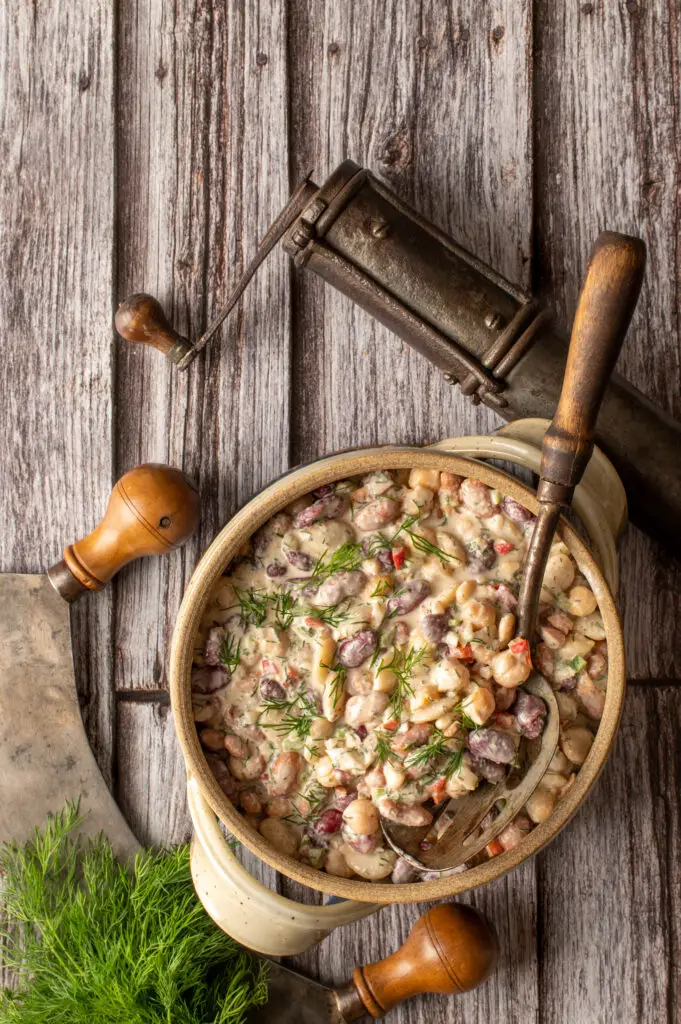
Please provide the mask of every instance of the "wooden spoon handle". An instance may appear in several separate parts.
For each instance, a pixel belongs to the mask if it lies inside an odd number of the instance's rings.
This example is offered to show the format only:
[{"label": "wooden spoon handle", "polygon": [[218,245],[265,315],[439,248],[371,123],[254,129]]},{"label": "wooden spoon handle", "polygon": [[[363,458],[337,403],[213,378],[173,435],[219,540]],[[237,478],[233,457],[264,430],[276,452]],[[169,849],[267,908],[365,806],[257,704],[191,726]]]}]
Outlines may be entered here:
[{"label": "wooden spoon handle", "polygon": [[85,590],[100,590],[120,568],[132,560],[146,555],[166,553],[185,543],[197,527],[200,516],[200,500],[197,486],[180,470],[161,464],[147,464],[136,467],[122,476],[113,489],[102,521],[88,536],[66,547],[63,560],[49,570],[47,575],[64,600],[73,601]]},{"label": "wooden spoon handle", "polygon": [[614,368],[639,295],[644,273],[646,254],[645,245],[641,239],[610,232],[602,232],[593,247],[584,284],[581,291],[572,330],[564,380],[557,408],[542,445],[541,479],[538,490],[540,500],[558,501],[561,505],[568,505],[592,453],[596,421],[606,386]]},{"label": "wooden spoon handle", "polygon": [[351,983],[336,991],[338,1006],[344,1021],[353,1021],[367,1013],[376,1018],[381,1017],[405,999],[426,992],[454,995],[473,989],[487,979],[495,967],[498,957],[498,942],[495,931],[483,915],[474,908],[463,904],[448,903],[433,906],[417,921],[406,941],[395,953],[381,961],[355,969]]},{"label": "wooden spoon handle", "polygon": [[115,316],[115,329],[129,343],[146,345],[164,354],[169,360],[183,369],[188,365],[194,352],[191,344],[174,330],[169,322],[161,305],[153,296],[143,293],[138,293],[128,297],[119,306]]}]

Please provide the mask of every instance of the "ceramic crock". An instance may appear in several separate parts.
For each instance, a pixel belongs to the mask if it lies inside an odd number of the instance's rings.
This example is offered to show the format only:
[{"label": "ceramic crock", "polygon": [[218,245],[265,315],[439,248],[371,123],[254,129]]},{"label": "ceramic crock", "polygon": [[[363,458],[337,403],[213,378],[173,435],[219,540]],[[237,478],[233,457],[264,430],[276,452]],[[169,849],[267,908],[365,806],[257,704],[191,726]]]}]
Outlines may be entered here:
[{"label": "ceramic crock", "polygon": [[[216,923],[240,942],[270,956],[303,952],[335,927],[367,915],[387,903],[431,900],[454,896],[498,878],[544,847],[565,825],[581,804],[604,764],[617,729],[625,691],[625,664],[621,626],[613,596],[617,588],[616,541],[626,519],[626,500],[620,479],[605,456],[596,450],[572,504],[589,538],[589,547],[565,520],[562,525],[564,540],[596,596],[603,617],[609,656],[608,686],[603,716],[593,746],[573,785],[560,800],[550,817],[531,831],[520,845],[464,872],[432,881],[398,885],[335,877],[278,852],[251,827],[218,786],[203,755],[192,715],[190,675],[195,639],[212,590],[228,564],[253,532],[283,507],[323,484],[380,469],[429,468],[474,477],[514,498],[536,513],[538,505],[534,492],[511,475],[477,460],[484,458],[500,459],[538,472],[541,440],[549,421],[527,420],[510,424],[492,436],[450,439],[429,447],[387,446],[341,452],[295,469],[265,488],[227,523],[200,560],[187,589],[176,625],[171,653],[170,684],[175,726],[188,772],[188,803],[195,829],[191,865],[197,892]],[[247,873],[233,854],[219,824],[273,868],[302,884],[337,898],[325,906],[302,905],[272,892]]]}]

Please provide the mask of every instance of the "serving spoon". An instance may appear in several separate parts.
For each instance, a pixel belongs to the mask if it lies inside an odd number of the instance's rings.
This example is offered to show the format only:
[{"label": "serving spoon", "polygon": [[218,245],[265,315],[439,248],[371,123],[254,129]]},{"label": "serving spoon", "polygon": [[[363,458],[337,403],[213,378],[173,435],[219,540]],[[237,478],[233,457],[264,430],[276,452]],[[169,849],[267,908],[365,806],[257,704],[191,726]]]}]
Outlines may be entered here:
[{"label": "serving spoon", "polygon": [[[568,508],[593,451],[595,426],[605,388],[613,371],[640,292],[645,264],[645,247],[641,239],[604,231],[594,244],[574,319],[562,390],[551,425],[544,436],[537,497],[540,504],[528,550],[518,602],[518,636],[532,643],[536,624],[540,594],[550,549],[562,509]],[[536,789],[556,752],[559,735],[559,711],[553,691],[545,678],[535,671],[523,688],[544,701],[548,712],[541,738],[520,744],[519,763],[504,780],[494,785],[482,785],[472,793],[451,800],[435,810],[435,821],[424,827],[405,826],[381,817],[381,827],[388,844],[416,870],[445,875],[474,857],[512,821]],[[498,804],[500,812],[481,829],[485,816]]]}]

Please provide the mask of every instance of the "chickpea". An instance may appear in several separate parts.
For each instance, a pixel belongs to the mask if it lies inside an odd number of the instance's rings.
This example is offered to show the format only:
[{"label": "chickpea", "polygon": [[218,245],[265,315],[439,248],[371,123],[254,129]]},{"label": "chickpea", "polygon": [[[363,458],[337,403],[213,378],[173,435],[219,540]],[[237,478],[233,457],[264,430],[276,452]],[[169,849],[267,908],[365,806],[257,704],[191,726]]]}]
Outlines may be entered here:
[{"label": "chickpea", "polygon": [[561,749],[567,758],[574,764],[581,766],[586,759],[594,740],[594,736],[587,728],[579,726],[572,726],[563,732],[560,742]]},{"label": "chickpea", "polygon": [[341,783],[341,778],[336,771],[328,755],[323,755],[315,765],[315,772],[317,779],[322,786],[326,788],[333,788]]},{"label": "chickpea", "polygon": [[554,593],[558,593],[566,590],[572,585],[575,575],[575,568],[570,555],[560,551],[556,554],[552,553],[549,558],[547,563],[543,582],[544,586]]},{"label": "chickpea", "polygon": [[478,584],[475,580],[468,579],[459,584],[456,591],[456,600],[459,605],[463,604],[471,598],[475,592]]},{"label": "chickpea", "polygon": [[568,611],[572,614],[579,617],[589,615],[595,611],[597,607],[597,600],[591,590],[584,586],[577,585],[570,590],[568,596]]},{"label": "chickpea", "polygon": [[287,817],[292,813],[293,807],[291,801],[285,797],[272,797],[267,803],[265,807],[265,812],[269,817],[278,818],[283,818]]},{"label": "chickpea", "polygon": [[248,814],[259,815],[262,811],[262,802],[255,792],[251,790],[243,790],[240,794],[239,801],[241,806]]},{"label": "chickpea", "polygon": [[491,666],[494,679],[498,685],[506,687],[515,687],[527,680],[531,672],[531,666],[524,655],[517,655],[506,649],[495,656]]},{"label": "chickpea", "polygon": [[263,836],[275,849],[284,854],[291,857],[295,856],[298,848],[298,838],[295,832],[288,823],[279,818],[269,817],[263,820],[259,825],[260,832]]},{"label": "chickpea", "polygon": [[343,814],[344,823],[356,834],[363,835],[371,835],[379,831],[379,815],[376,807],[371,800],[363,799],[357,799],[348,805]]},{"label": "chickpea", "polygon": [[531,820],[536,824],[543,822],[549,817],[555,806],[557,798],[555,793],[540,785],[529,798],[526,803],[525,809]]},{"label": "chickpea", "polygon": [[387,760],[383,767],[384,780],[387,788],[392,791],[397,791],[404,785],[406,778],[406,773],[402,770],[398,768]]},{"label": "chickpea", "polygon": [[502,646],[505,647],[515,635],[516,619],[514,613],[508,612],[500,618],[498,629],[498,638]]},{"label": "chickpea", "polygon": [[394,867],[397,856],[392,850],[385,850],[379,849],[370,853],[361,853],[355,850],[348,844],[343,844],[339,850],[352,872],[370,881],[378,881],[390,875]]},{"label": "chickpea", "polygon": [[476,686],[468,696],[462,701],[462,710],[478,725],[483,725],[494,712],[496,708],[496,703],[493,693],[488,689],[482,687]]},{"label": "chickpea", "polygon": [[248,743],[243,739],[235,735],[227,734],[224,736],[223,743],[224,747],[232,756],[239,758],[245,758],[248,754]]},{"label": "chickpea", "polygon": [[349,866],[343,854],[340,849],[332,848],[326,854],[324,865],[326,872],[337,877],[349,878],[353,876],[354,872]]},{"label": "chickpea", "polygon": [[224,749],[224,733],[212,728],[206,728],[201,731],[199,737],[202,745],[209,750],[218,751]]}]

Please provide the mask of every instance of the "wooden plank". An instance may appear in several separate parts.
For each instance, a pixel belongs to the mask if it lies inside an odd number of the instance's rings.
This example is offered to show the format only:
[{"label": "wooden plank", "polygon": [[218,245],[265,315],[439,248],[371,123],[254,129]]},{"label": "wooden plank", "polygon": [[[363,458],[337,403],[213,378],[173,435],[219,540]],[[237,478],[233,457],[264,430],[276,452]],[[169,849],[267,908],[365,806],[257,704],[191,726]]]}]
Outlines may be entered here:
[{"label": "wooden plank", "polygon": [[[537,105],[536,160],[537,285],[552,299],[562,320],[571,321],[590,246],[603,227],[642,235],[648,247],[648,270],[639,306],[618,367],[638,388],[672,414],[681,418],[681,326],[679,316],[680,221],[677,174],[679,143],[677,127],[680,115],[678,51],[679,14],[675,7],[631,1],[625,4],[552,2],[539,0],[535,3],[538,56],[535,72]],[[672,563],[664,550],[632,527],[622,546],[622,599],[630,672],[632,678],[681,678],[681,565]]]},{"label": "wooden plank", "polygon": [[[43,571],[59,557],[63,544],[90,531],[103,512],[112,482],[112,401],[111,316],[113,199],[113,11],[105,4],[83,10],[80,4],[67,0],[59,5],[2,4],[0,11],[0,259],[0,328],[2,339],[0,374],[5,442],[0,452],[1,568],[6,571]],[[110,779],[112,714],[111,697],[111,594],[105,593],[76,604],[72,616],[76,673],[90,736],[103,773]]]},{"label": "wooden plank", "polygon": [[616,1020],[620,1024],[673,1024],[680,1019],[679,950],[681,910],[681,871],[676,853],[681,837],[681,822],[677,796],[681,778],[681,759],[677,737],[681,728],[681,701],[678,687],[631,687],[612,757],[591,796],[572,823],[539,858],[539,897],[542,916],[540,947],[542,1024],[563,1024],[567,1020],[582,1024]]},{"label": "wooden plank", "polygon": [[[447,4],[441,2],[330,4],[310,0],[291,6],[292,94],[292,163],[296,179],[312,167],[319,182],[346,156],[368,166],[406,199],[469,248],[520,284],[528,284],[531,226],[530,4],[507,0],[494,6]],[[293,427],[293,462],[306,460],[335,448],[392,441],[422,442],[460,433],[484,433],[501,421],[485,407],[475,408],[447,384],[432,366],[345,298],[302,271],[295,285],[294,379],[297,385]]]},{"label": "wooden plank", "polygon": [[[294,181],[313,167],[319,182],[346,156],[369,167],[401,195],[474,252],[522,285],[528,285],[531,226],[530,4],[503,2],[491,8],[439,2],[332,4],[309,0],[290,6],[292,161]],[[445,384],[433,367],[345,298],[302,271],[294,285],[294,383],[292,462],[300,462],[340,447],[398,440],[418,443],[456,434],[486,432],[500,422],[488,409],[474,407]],[[394,1021],[537,1020],[538,996],[534,958],[536,901],[533,864],[474,897],[497,925],[504,948],[513,951],[492,983],[452,1004],[435,998],[420,1000],[393,1012]],[[379,958],[398,946],[426,905],[388,907],[370,920],[336,931],[323,944],[293,963],[322,980],[342,982],[356,963]],[[316,901],[316,895],[284,878],[281,889],[294,899]]]},{"label": "wooden plank", "polygon": [[[288,195],[284,6],[263,3],[196,6],[188,1],[170,7],[159,0],[141,0],[121,6],[118,46],[118,147],[119,191],[118,298],[143,289],[159,296],[179,330],[197,338],[224,298],[229,285]],[[166,654],[182,592],[198,555],[233,511],[261,486],[286,468],[288,453],[289,343],[288,263],[278,252],[262,271],[218,341],[183,375],[152,351],[133,349],[120,341],[117,348],[117,459],[121,470],[143,461],[158,460],[181,465],[198,480],[203,496],[203,518],[199,534],[179,556],[130,569],[119,582],[116,609],[116,687],[126,689],[166,686]]]}]

